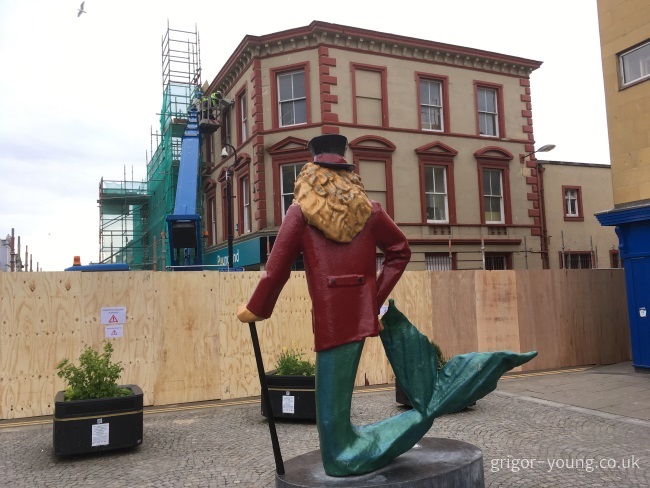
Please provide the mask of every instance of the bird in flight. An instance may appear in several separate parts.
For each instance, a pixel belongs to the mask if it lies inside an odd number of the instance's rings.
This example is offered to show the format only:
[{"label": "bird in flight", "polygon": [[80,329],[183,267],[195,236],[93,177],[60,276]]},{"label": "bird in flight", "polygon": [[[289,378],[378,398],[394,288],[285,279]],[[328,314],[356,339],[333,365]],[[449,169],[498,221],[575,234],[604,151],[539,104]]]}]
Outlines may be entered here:
[{"label": "bird in flight", "polygon": [[84,13],[88,13],[84,10],[84,6],[85,2],[86,1],[82,2],[79,9],[78,10],[78,17],[79,17]]}]

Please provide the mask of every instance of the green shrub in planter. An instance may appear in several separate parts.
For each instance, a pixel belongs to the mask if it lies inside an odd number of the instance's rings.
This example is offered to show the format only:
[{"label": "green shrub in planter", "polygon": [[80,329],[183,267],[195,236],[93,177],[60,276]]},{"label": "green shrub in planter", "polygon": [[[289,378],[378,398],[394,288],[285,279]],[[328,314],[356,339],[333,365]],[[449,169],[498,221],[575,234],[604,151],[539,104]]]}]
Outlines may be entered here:
[{"label": "green shrub in planter", "polygon": [[[303,359],[304,354],[293,343],[292,347],[284,347],[278,357],[276,369],[265,373],[273,417],[277,419],[288,419],[315,420],[316,416],[315,397],[315,363]],[[262,416],[268,416],[263,401],[261,407]]]},{"label": "green shrub in planter", "polygon": [[311,376],[315,375],[315,364],[308,360],[303,360],[304,353],[300,352],[294,344],[291,348],[284,347],[278,357],[277,366],[275,372],[276,375],[290,375]]},{"label": "green shrub in planter", "polygon": [[438,368],[438,370],[443,368],[447,362],[447,361],[444,357],[442,352],[439,346],[432,340],[430,342],[435,352]]},{"label": "green shrub in planter", "polygon": [[124,368],[118,363],[112,363],[111,358],[113,350],[112,344],[106,341],[101,354],[89,347],[85,348],[79,358],[79,367],[65,359],[57,365],[57,375],[65,380],[67,384],[66,389],[57,393],[55,397],[53,434],[54,450],[57,455],[75,455],[121,448],[133,447],[142,443],[143,433],[143,391],[136,385],[118,385],[117,381]]},{"label": "green shrub in planter", "polygon": [[131,390],[118,386],[117,382],[124,368],[118,363],[113,363],[111,359],[113,347],[111,342],[105,340],[102,355],[87,345],[79,358],[79,366],[75,366],[67,359],[62,360],[56,367],[58,377],[65,379],[67,386],[64,396],[65,400],[78,400],[127,396],[133,394]]}]

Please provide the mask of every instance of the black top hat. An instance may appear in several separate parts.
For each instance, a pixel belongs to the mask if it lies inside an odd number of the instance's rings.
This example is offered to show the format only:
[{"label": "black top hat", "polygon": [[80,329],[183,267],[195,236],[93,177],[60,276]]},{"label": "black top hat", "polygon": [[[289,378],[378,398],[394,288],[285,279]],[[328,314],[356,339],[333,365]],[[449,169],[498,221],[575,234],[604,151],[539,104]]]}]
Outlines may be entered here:
[{"label": "black top hat", "polygon": [[313,138],[308,142],[308,147],[312,154],[314,163],[331,169],[343,169],[352,170],[355,164],[349,164],[344,158],[345,151],[347,146],[347,137],[337,134],[325,134]]}]

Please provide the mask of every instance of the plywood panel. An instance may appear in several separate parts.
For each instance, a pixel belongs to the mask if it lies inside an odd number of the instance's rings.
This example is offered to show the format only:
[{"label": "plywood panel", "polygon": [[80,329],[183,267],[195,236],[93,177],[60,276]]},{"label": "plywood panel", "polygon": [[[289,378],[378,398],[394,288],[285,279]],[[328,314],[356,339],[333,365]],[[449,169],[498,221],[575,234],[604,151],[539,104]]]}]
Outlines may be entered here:
[{"label": "plywood panel", "polygon": [[448,358],[459,354],[478,351],[478,339],[476,325],[475,271],[439,271],[431,273],[431,284],[432,338],[441,348],[443,355]]},{"label": "plywood panel", "polygon": [[0,351],[0,394],[2,401],[2,409],[7,411],[6,418],[52,414],[51,402],[55,393],[63,384],[56,376],[56,367],[66,349],[59,346],[59,337],[65,335],[64,331],[72,329],[80,322],[80,312],[76,298],[81,288],[79,278],[55,273],[3,273],[2,340]]},{"label": "plywood panel", "polygon": [[[56,358],[52,358],[45,330],[49,322],[45,311],[49,304],[44,288],[47,280],[46,275],[21,273],[9,278],[13,283],[15,306],[13,319],[14,323],[10,329],[12,333],[9,340],[11,349],[10,356],[11,367],[13,374],[9,379],[9,384],[5,393],[10,404],[10,410],[13,415],[18,417],[34,415],[35,410],[41,410],[35,405],[39,403],[41,391],[46,382],[39,375],[52,372],[56,363]],[[52,366],[48,368],[48,361]]]},{"label": "plywood panel", "polygon": [[15,418],[16,414],[17,396],[16,388],[20,382],[24,381],[20,376],[19,372],[21,367],[20,361],[19,336],[19,331],[21,324],[16,318],[16,307],[22,308],[21,304],[24,300],[22,289],[19,285],[19,277],[17,273],[8,273],[2,272],[0,276],[1,293],[0,300],[0,325],[1,329],[0,342],[0,418]]},{"label": "plywood panel", "polygon": [[590,270],[573,270],[571,274],[576,274],[574,292],[575,300],[574,309],[578,315],[575,318],[575,325],[576,343],[581,345],[574,348],[573,356],[576,364],[597,364],[598,358],[596,343],[598,337],[596,333],[599,320],[597,306],[590,306],[594,293],[593,293],[595,286],[594,280],[597,276]]},{"label": "plywood panel", "polygon": [[217,322],[217,309],[214,304],[218,299],[217,293],[219,276],[212,272],[193,272],[188,271],[163,274],[161,280],[156,280],[157,298],[160,302],[155,319],[158,336],[157,365],[157,374],[154,386],[154,400],[157,405],[181,402],[192,402],[220,398],[220,392],[218,347],[213,328]]},{"label": "plywood panel", "polygon": [[[246,303],[262,274],[258,272],[243,272],[241,273],[219,273],[219,295],[221,299],[218,314],[219,351],[220,363],[221,389],[220,394],[222,399],[259,395],[259,382],[253,349],[248,325],[240,322],[236,317],[237,306],[242,303]],[[273,349],[270,338],[274,338],[278,333],[277,329],[270,330],[269,321],[261,321],[256,324],[260,344],[264,349],[263,358],[265,365],[269,364],[268,351]],[[280,340],[276,338],[274,344],[278,344]]]},{"label": "plywood panel", "polygon": [[[82,273],[61,273],[45,273],[56,279],[56,293],[51,295],[52,302],[49,315],[48,327],[54,344],[53,360],[56,366],[62,359],[76,357],[77,350],[76,345],[79,337],[83,319],[82,309],[83,279]],[[55,392],[63,388],[62,380],[55,376],[53,388]]]},{"label": "plywood panel", "polygon": [[548,369],[557,363],[559,357],[557,344],[558,330],[557,310],[554,304],[555,291],[554,286],[556,282],[550,270],[518,270],[514,272],[516,276],[520,346],[522,352],[537,350],[538,356],[530,362],[522,366],[522,370]]},{"label": "plywood panel", "polygon": [[433,315],[431,307],[432,299],[431,274],[435,272],[427,271],[416,272],[412,271],[406,271],[388,298],[394,298],[396,307],[417,327],[420,332],[430,337],[432,333],[433,325]]},{"label": "plywood panel", "polygon": [[[294,347],[304,352],[304,359],[315,360],[313,327],[312,322],[312,305],[307,286],[305,272],[292,272],[289,280],[285,286],[277,302],[271,322],[272,330],[279,330],[280,347]],[[269,369],[275,367],[277,354],[274,346],[270,349],[266,349],[270,356]],[[274,342],[273,337],[267,337],[268,341],[265,346]]]},{"label": "plywood panel", "polygon": [[116,279],[114,275],[124,274],[127,272],[112,272],[108,273],[95,272],[91,273],[80,273],[82,276],[82,287],[81,300],[82,318],[79,333],[74,339],[76,350],[72,356],[76,358],[86,345],[96,348],[100,347],[104,339],[104,327],[101,323],[101,309],[104,307],[112,307],[123,306],[125,303],[118,302],[113,293],[113,280]]},{"label": "plywood panel", "polygon": [[355,386],[364,386],[389,383],[394,382],[394,374],[386,356],[380,337],[370,337],[365,340],[361,358],[357,371],[355,381]]},{"label": "plywood panel", "polygon": [[[51,403],[55,393],[63,387],[62,382],[56,375],[56,365],[65,357],[70,348],[64,344],[68,341],[61,342],[60,338],[68,336],[66,331],[78,332],[81,321],[80,297],[82,286],[81,276],[71,276],[71,273],[28,273],[36,276],[40,282],[35,291],[38,304],[36,322],[36,336],[31,344],[40,359],[31,371],[32,390],[32,400],[34,404],[47,405],[45,411],[41,411],[40,415],[53,414],[53,407]],[[39,410],[33,406],[32,410]]]},{"label": "plywood panel", "polygon": [[594,329],[591,333],[595,337],[594,346],[596,353],[596,363],[601,364],[611,364],[631,359],[630,336],[628,313],[626,297],[626,288],[624,270],[610,269],[606,270],[594,270],[593,275],[592,286],[590,299],[586,305],[595,308],[594,317],[598,319],[594,324]]},{"label": "plywood panel", "polygon": [[[582,301],[579,288],[580,282],[579,275],[584,272],[589,273],[589,271],[571,270],[551,270],[554,281],[554,303],[557,308],[557,318],[558,326],[555,341],[558,352],[557,363],[560,367],[575,366],[586,362],[577,358],[578,354],[585,355],[582,351],[577,350],[584,344],[584,336],[582,322],[583,311],[580,305]],[[586,364],[594,364],[593,360],[588,357]]]},{"label": "plywood panel", "polygon": [[8,359],[11,350],[9,340],[9,328],[14,324],[13,315],[13,307],[14,301],[13,296],[13,289],[9,287],[6,277],[10,274],[5,272],[0,272],[0,419],[8,418],[5,409],[7,404],[5,398],[5,391],[9,382],[9,375],[11,371]]},{"label": "plywood panel", "polygon": [[[124,338],[113,339],[114,351],[114,359],[121,362],[124,368],[121,378],[121,382],[127,384],[137,384],[143,390],[145,406],[153,404],[153,391],[157,372],[156,355],[159,345],[156,339],[160,337],[154,333],[157,324],[154,312],[155,300],[155,273],[150,270],[136,273],[105,273],[110,275],[111,301],[117,306],[122,306],[126,308],[127,320],[123,327],[124,331]],[[100,332],[105,336],[103,332],[104,327],[100,325]]]},{"label": "plywood panel", "polygon": [[[311,302],[308,292],[304,272],[292,272],[290,277],[279,297],[272,315],[269,319],[258,322],[256,326],[265,371],[270,371],[276,368],[278,356],[284,347],[296,349],[304,354],[303,359],[315,360],[314,343],[311,321]],[[245,272],[242,276],[232,276],[233,283],[226,287],[231,298],[226,300],[227,311],[222,317],[226,334],[224,343],[227,348],[222,357],[228,384],[224,383],[223,388],[224,399],[256,395],[260,393],[259,379],[248,325],[240,323],[236,318],[236,310],[239,303],[247,303],[262,274]]]},{"label": "plywood panel", "polygon": [[66,357],[76,359],[83,349],[88,346],[100,351],[105,340],[105,324],[101,324],[101,309],[105,307],[125,307],[127,316],[123,329],[123,336],[111,339],[114,348],[113,361],[121,363],[124,369],[119,381],[123,384],[136,384],[142,388],[144,396],[143,403],[150,406],[153,402],[153,388],[155,372],[155,355],[156,347],[153,336],[154,304],[154,293],[153,272],[143,272],[75,273],[81,275],[82,284],[81,301],[82,318],[79,330],[76,338],[68,341],[74,345],[75,351]]},{"label": "plywood panel", "polygon": [[491,271],[477,274],[475,279],[477,328],[478,345],[479,351],[485,351],[510,350],[519,352],[520,346],[516,292],[516,275],[510,271]]},{"label": "plywood panel", "polygon": [[[174,272],[82,273],[59,272],[53,273],[0,273],[0,419],[52,414],[52,397],[64,384],[55,374],[55,366],[62,358],[76,359],[86,344],[100,348],[105,333],[100,321],[101,306],[126,306],[127,316],[123,339],[114,339],[115,359],[124,363],[123,381],[140,385],[145,393],[145,404],[162,404],[259,395],[259,383],[248,326],[236,320],[237,304],[247,301],[262,273]],[[492,271],[406,272],[392,295],[397,305],[420,330],[435,339],[446,356],[472,351],[501,349],[538,350],[540,354],[526,369],[544,369],[596,363],[620,362],[629,359],[629,335],[623,270],[525,270],[500,272]],[[283,291],[272,318],[257,324],[265,364],[270,371],[282,347],[294,344],[309,357],[314,357],[310,302],[303,272],[294,272]],[[394,380],[379,338],[367,339],[357,377],[357,385],[386,383]]]},{"label": "plywood panel", "polygon": [[[2,294],[4,304],[2,308],[3,317],[2,322],[2,344],[0,344],[0,372],[2,376],[0,383],[0,395],[2,418],[12,418],[28,416],[29,411],[25,412],[25,400],[29,398],[29,393],[31,389],[27,384],[29,357],[21,354],[32,333],[31,329],[33,322],[32,312],[33,305],[28,298],[22,283],[22,277],[17,273],[3,273],[3,285]],[[26,335],[22,335],[24,330]]]}]

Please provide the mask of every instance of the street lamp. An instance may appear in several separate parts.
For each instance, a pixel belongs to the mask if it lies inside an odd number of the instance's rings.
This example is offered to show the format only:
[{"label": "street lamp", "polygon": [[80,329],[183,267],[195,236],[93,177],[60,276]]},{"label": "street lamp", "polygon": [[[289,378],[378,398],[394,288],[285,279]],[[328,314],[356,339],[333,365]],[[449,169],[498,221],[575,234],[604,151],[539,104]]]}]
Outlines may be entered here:
[{"label": "street lamp", "polygon": [[237,162],[237,155],[236,148],[230,144],[222,141],[223,148],[221,154],[222,160],[228,157],[228,152],[226,147],[231,148],[234,154],[234,160],[232,164],[226,167],[225,173],[226,185],[227,225],[227,237],[228,259],[228,268],[233,267],[233,223],[232,192],[231,169]]},{"label": "street lamp", "polygon": [[548,145],[544,145],[538,149],[524,155],[520,155],[520,162],[522,165],[527,157],[539,152],[548,152],[552,150],[557,146],[553,144],[546,144]]},{"label": "street lamp", "polygon": [[[550,269],[548,238],[548,232],[546,220],[544,180],[543,175],[544,169],[542,166],[541,162],[537,161],[537,171],[535,177],[537,181],[538,193],[538,203],[540,214],[540,229],[541,233],[540,240],[540,251],[542,258],[542,265],[543,269]],[[520,163],[523,164],[526,157],[527,157],[538,152],[548,152],[552,150],[556,147],[554,144],[547,144],[532,152],[520,156]]]}]

